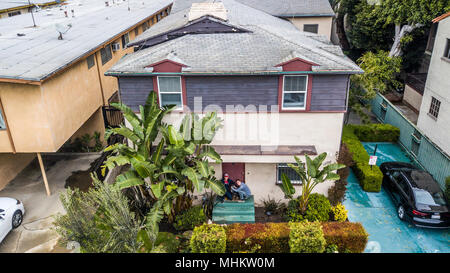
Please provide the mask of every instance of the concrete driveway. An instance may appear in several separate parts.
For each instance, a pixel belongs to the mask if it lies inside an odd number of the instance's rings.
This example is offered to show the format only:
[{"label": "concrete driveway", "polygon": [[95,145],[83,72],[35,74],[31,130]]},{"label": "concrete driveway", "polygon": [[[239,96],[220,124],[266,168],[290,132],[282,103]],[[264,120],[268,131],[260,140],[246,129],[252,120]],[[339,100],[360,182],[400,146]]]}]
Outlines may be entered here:
[{"label": "concrete driveway", "polygon": [[74,155],[68,156],[55,154],[43,156],[44,163],[51,192],[51,196],[47,196],[41,174],[37,159],[28,166],[12,181],[0,192],[0,197],[12,197],[22,201],[26,211],[22,225],[18,228],[10,232],[0,245],[0,253],[11,252],[23,253],[26,252],[69,252],[64,248],[57,246],[58,235],[52,229],[53,216],[59,213],[65,213],[59,198],[61,192],[65,191],[64,185],[67,178],[71,176],[73,172],[81,170],[88,170],[92,162],[100,156],[98,154]]}]

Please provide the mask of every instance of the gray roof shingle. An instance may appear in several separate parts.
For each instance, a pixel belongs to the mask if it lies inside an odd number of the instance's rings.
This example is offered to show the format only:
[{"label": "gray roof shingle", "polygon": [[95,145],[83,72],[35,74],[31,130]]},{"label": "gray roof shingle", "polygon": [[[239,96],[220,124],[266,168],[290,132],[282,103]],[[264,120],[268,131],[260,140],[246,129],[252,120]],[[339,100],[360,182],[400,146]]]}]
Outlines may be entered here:
[{"label": "gray roof shingle", "polygon": [[[282,17],[299,17],[322,16],[334,16],[334,12],[331,7],[328,0],[236,0],[239,2],[246,5],[260,10],[275,16]],[[192,3],[197,2],[202,2],[206,1],[211,2],[215,0],[175,0],[172,9],[173,12],[177,12],[185,9],[191,6]]]},{"label": "gray roof shingle", "polygon": [[[30,14],[18,15],[0,20],[0,78],[9,79],[17,79],[33,81],[40,81],[47,78],[62,69],[77,61],[111,39],[160,10],[171,4],[173,0],[130,0],[131,11],[128,11],[128,3],[124,1],[116,4],[106,8],[104,0],[67,0],[68,6],[69,18],[64,17],[64,11],[57,7],[35,13],[34,16],[38,27],[33,28]],[[55,28],[55,23],[64,24],[72,23],[72,28],[63,36],[64,40],[58,40],[58,33]],[[71,17],[71,9],[75,10],[75,17]],[[22,32],[25,36],[17,36]]]},{"label": "gray roof shingle", "polygon": [[[339,46],[332,45],[327,39],[320,35],[300,31],[289,22],[232,0],[222,0],[228,12],[228,24],[251,31],[247,33],[232,33],[190,34],[135,52],[124,57],[106,73],[112,74],[123,73],[147,73],[152,72],[144,67],[165,59],[170,55],[179,58],[187,67],[183,71],[187,73],[264,73],[270,71],[280,71],[275,66],[290,58],[298,57],[319,65],[313,67],[313,71],[329,71],[353,73],[360,73],[361,69],[347,57],[343,53]],[[189,8],[174,13],[165,18],[141,35],[133,42],[146,40],[173,29],[178,28],[188,23],[187,15]]]}]

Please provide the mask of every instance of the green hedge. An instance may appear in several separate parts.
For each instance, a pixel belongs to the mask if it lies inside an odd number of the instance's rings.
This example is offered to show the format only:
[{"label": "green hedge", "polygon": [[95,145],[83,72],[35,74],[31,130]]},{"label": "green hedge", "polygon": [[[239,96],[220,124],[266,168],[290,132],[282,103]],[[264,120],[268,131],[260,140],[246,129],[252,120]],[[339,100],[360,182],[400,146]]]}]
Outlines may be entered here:
[{"label": "green hedge", "polygon": [[367,142],[397,142],[399,138],[400,134],[400,129],[396,127],[389,124],[370,124],[366,125],[349,125],[353,130],[353,132],[360,141]]},{"label": "green hedge", "polygon": [[216,224],[206,224],[194,228],[192,236],[190,240],[190,245],[192,253],[225,253],[226,247],[226,233],[224,227]]},{"label": "green hedge", "polygon": [[342,253],[343,252],[362,253],[364,250],[368,241],[368,235],[364,228],[360,223],[344,222],[322,222],[322,228],[327,245],[335,245],[338,247],[338,251]]},{"label": "green hedge", "polygon": [[322,253],[325,251],[326,243],[320,222],[312,222],[305,221],[301,222],[289,222],[290,231],[290,235],[289,244],[291,253]]},{"label": "green hedge", "polygon": [[[289,223],[266,223],[244,224],[233,224],[226,227],[226,252],[231,253],[248,253],[252,252],[261,253],[288,253],[294,251],[301,251],[298,249],[310,244],[302,239],[299,239],[298,234],[293,234]],[[323,222],[321,224],[324,238],[326,242],[326,246],[336,245],[340,252],[363,252],[368,240],[368,234],[360,223],[342,222]],[[294,250],[289,244],[295,242],[306,242],[300,246],[294,246]],[[322,241],[318,235],[318,241],[312,244],[322,245]],[[311,237],[306,241],[310,242]]]},{"label": "green hedge", "polygon": [[351,166],[355,173],[358,179],[363,190],[370,192],[379,192],[381,189],[382,180],[383,176],[381,171],[378,166],[372,166],[372,167],[368,164],[370,156],[369,155],[360,141],[354,132],[355,128],[360,125],[347,125],[344,127],[342,140],[352,155],[353,162]]}]

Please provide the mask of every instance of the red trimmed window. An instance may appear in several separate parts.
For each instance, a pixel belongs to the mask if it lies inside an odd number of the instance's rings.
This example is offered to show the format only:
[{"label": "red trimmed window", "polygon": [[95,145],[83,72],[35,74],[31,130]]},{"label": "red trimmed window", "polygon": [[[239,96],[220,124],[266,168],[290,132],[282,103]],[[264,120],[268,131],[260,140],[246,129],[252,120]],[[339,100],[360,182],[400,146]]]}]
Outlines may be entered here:
[{"label": "red trimmed window", "polygon": [[158,93],[159,101],[161,107],[167,105],[177,105],[177,110],[182,110],[184,105],[183,101],[183,97],[182,80],[180,76],[157,76]]},{"label": "red trimmed window", "polygon": [[282,110],[306,110],[307,103],[308,77],[307,75],[284,75],[283,78],[283,82],[281,100],[281,106]]}]

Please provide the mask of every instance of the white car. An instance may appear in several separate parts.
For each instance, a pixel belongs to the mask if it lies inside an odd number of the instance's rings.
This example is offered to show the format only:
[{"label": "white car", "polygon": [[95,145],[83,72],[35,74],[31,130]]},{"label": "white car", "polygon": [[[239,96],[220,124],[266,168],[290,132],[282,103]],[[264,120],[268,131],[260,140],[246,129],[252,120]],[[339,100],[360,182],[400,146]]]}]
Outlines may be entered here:
[{"label": "white car", "polygon": [[23,204],[20,201],[13,198],[4,197],[0,197],[0,244],[8,233],[13,229],[19,227],[22,222],[25,211]]}]

